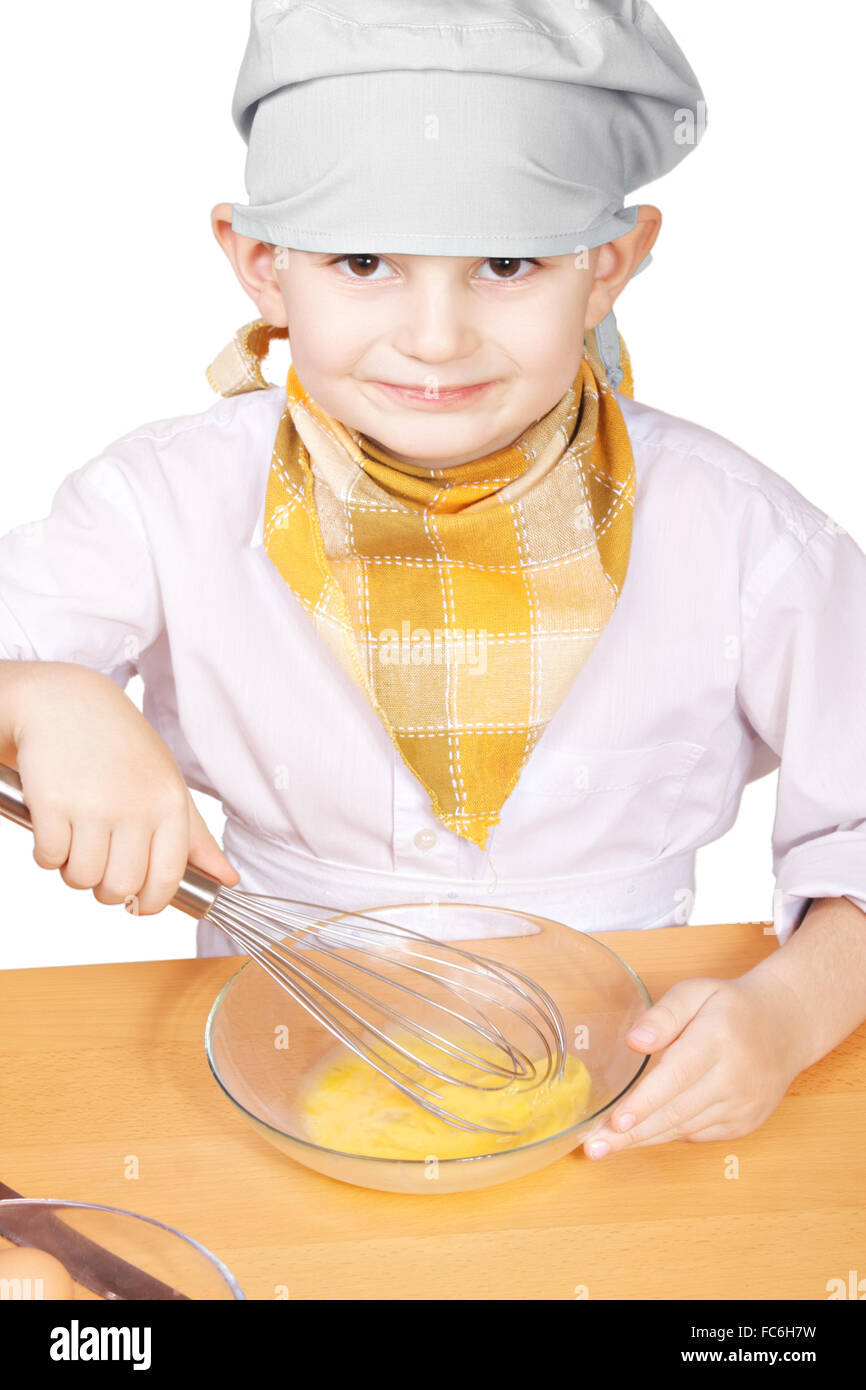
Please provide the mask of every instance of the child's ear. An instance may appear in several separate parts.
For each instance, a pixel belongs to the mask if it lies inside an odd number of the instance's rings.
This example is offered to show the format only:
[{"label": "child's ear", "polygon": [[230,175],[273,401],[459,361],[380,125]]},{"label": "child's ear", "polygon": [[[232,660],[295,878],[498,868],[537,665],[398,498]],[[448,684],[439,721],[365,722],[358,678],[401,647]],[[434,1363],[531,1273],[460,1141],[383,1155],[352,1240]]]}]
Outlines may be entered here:
[{"label": "child's ear", "polygon": [[605,318],[626,286],[655,244],[661,228],[662,215],[659,209],[651,205],[640,205],[635,227],[620,237],[600,247],[593,284],[587,307],[586,330],[594,328]]},{"label": "child's ear", "polygon": [[211,210],[211,224],[214,235],[230,262],[241,286],[256,306],[259,316],[275,326],[287,327],[287,316],[281,289],[274,272],[274,246],[236,232],[232,225],[233,207],[232,203],[220,203]]}]

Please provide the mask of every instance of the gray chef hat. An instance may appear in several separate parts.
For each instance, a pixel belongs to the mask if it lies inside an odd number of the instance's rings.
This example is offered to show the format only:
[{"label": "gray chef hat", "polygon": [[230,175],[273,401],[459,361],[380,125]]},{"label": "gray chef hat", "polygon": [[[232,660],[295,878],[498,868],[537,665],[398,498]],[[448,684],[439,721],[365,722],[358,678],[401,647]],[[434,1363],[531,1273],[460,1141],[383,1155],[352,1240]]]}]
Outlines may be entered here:
[{"label": "gray chef hat", "polygon": [[[233,229],[276,246],[351,254],[405,253],[489,257],[542,257],[584,252],[625,234],[637,223],[639,205],[624,207],[625,196],[669,171],[696,146],[706,125],[706,110],[698,80],[672,36],[645,0],[433,0],[252,0],[251,32],[234,95],[232,118],[248,145],[246,180],[249,205],[233,205]],[[620,378],[618,332],[611,314],[596,334],[614,389]]]}]

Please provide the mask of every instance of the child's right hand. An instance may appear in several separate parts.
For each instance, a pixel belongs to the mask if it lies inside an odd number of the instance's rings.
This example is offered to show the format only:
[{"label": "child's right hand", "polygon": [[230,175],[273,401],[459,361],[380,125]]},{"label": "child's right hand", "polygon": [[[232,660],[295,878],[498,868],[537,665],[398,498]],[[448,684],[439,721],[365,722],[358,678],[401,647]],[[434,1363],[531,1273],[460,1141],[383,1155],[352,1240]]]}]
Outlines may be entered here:
[{"label": "child's right hand", "polygon": [[240,879],[205,825],[170,750],[128,697],[108,677],[76,664],[40,662],[1,662],[0,691],[6,761],[10,763],[9,744],[13,745],[24,796],[32,818],[35,862],[44,868],[57,869],[69,887],[92,890],[99,903],[120,904],[132,898],[131,910],[146,916],[160,911],[173,899],[188,862],[230,887]]}]

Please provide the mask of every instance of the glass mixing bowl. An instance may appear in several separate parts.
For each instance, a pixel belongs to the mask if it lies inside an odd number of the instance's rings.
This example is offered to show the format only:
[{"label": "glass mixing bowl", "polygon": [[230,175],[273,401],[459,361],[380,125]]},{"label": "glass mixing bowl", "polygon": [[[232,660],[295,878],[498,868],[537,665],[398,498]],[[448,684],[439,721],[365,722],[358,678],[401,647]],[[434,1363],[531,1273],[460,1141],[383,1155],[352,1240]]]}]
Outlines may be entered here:
[{"label": "glass mixing bowl", "polygon": [[155,1219],[105,1205],[65,1200],[21,1197],[0,1200],[0,1299],[94,1300],[246,1300],[234,1275],[217,1256],[195,1239]]},{"label": "glass mixing bowl", "polygon": [[[311,1073],[335,1047],[335,1039],[254,962],[246,963],[224,986],[210,1011],[205,1038],[208,1061],[218,1084],[256,1130],[285,1154],[320,1173],[360,1186],[401,1193],[449,1193],[482,1188],[517,1178],[545,1166],[571,1151],[601,1124],[601,1118],[637,1080],[650,1060],[628,1047],[625,1038],[633,1023],[653,1003],[643,982],[615,952],[581,931],[527,913],[479,905],[447,904],[401,904],[353,915],[377,917],[439,939],[448,941],[524,972],[549,992],[563,1016],[570,1052],[582,1061],[593,1079],[590,1105],[580,1120],[561,1132],[521,1146],[475,1157],[442,1159],[435,1163],[359,1155],[322,1147],[306,1136],[296,1106]],[[288,1039],[288,1046],[275,1046],[278,1035]]]}]

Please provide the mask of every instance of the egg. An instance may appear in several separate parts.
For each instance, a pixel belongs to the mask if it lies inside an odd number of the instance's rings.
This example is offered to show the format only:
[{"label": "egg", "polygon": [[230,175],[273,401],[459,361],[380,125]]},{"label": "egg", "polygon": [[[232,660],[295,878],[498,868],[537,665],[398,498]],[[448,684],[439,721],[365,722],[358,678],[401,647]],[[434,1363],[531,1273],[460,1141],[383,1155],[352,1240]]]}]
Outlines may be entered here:
[{"label": "egg", "polygon": [[34,1248],[14,1246],[0,1250],[0,1300],[71,1300],[75,1298],[73,1281],[62,1263],[50,1254]]},{"label": "egg", "polygon": [[[474,1157],[546,1139],[574,1125],[587,1112],[592,1086],[589,1071],[577,1057],[567,1057],[561,1077],[533,1086],[517,1080],[497,1089],[479,1089],[454,1082],[442,1082],[428,1073],[417,1074],[435,1093],[434,1102],[468,1121],[519,1132],[511,1134],[492,1134],[462,1129],[428,1113],[355,1053],[343,1048],[327,1056],[299,1094],[299,1112],[304,1131],[318,1145],[346,1153],[391,1159],[418,1160]],[[466,1079],[472,1074],[469,1066],[450,1062],[449,1073]],[[416,1039],[411,1050],[424,1059]]]}]

